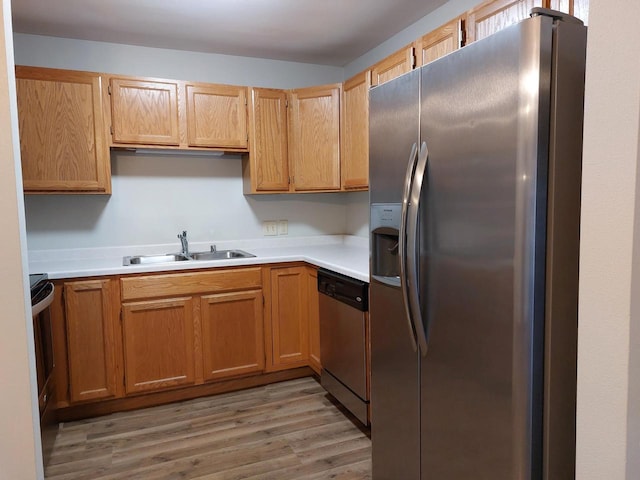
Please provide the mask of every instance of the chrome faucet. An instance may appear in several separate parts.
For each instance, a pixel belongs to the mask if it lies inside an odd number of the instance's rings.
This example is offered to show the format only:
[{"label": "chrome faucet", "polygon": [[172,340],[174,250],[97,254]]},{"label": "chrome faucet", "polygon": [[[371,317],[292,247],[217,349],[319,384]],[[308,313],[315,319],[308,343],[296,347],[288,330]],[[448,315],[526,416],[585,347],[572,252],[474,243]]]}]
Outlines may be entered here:
[{"label": "chrome faucet", "polygon": [[177,237],[180,239],[182,247],[182,255],[186,256],[187,257],[189,256],[189,252],[187,236],[187,231],[183,231],[182,234],[178,234]]},{"label": "chrome faucet", "polygon": [[212,253],[216,253],[217,249],[216,245],[214,244],[210,246],[210,252]]}]

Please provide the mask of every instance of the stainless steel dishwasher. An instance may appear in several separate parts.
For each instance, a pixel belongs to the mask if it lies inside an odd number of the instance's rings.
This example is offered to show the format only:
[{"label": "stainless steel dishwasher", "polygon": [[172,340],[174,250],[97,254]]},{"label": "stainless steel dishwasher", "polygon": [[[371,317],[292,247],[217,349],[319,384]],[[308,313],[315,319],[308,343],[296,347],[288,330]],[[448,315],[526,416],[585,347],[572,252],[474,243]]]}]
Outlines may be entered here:
[{"label": "stainless steel dishwasher", "polygon": [[318,269],[318,283],[320,318],[320,337],[322,370],[321,375],[321,385],[365,425],[369,425],[369,380],[368,369],[369,349],[368,340],[369,336],[367,311],[368,307],[368,284],[325,269]]}]

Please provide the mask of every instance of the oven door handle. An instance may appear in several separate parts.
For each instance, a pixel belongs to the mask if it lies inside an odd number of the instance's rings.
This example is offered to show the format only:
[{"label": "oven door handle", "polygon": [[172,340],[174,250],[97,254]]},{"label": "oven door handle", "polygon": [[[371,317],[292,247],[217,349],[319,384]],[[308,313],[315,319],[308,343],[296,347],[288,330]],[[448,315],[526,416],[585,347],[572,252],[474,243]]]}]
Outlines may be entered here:
[{"label": "oven door handle", "polygon": [[45,287],[46,289],[50,289],[50,292],[40,301],[34,305],[32,305],[32,316],[34,317],[49,307],[53,301],[54,298],[55,288],[53,283],[49,282]]}]

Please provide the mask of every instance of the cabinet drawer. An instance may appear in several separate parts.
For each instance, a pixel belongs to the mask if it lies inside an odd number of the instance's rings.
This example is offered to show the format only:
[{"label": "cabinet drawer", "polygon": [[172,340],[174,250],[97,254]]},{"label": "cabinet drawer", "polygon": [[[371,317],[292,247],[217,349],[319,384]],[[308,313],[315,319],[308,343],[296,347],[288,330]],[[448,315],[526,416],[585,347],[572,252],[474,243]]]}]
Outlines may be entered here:
[{"label": "cabinet drawer", "polygon": [[261,270],[259,266],[254,268],[225,269],[203,272],[171,274],[159,274],[126,278],[121,279],[122,300],[129,300],[190,294],[209,293],[261,287]]}]

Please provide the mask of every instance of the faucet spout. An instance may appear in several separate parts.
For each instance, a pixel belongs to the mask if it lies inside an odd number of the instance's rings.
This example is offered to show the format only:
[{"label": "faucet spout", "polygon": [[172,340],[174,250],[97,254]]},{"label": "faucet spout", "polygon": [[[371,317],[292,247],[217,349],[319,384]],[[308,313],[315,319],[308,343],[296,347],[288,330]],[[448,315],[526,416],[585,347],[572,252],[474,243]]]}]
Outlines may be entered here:
[{"label": "faucet spout", "polygon": [[183,231],[182,234],[177,234],[178,240],[179,238],[181,242],[182,252],[181,250],[182,255],[186,256],[187,258],[189,255],[189,250],[187,236],[187,231]]}]

